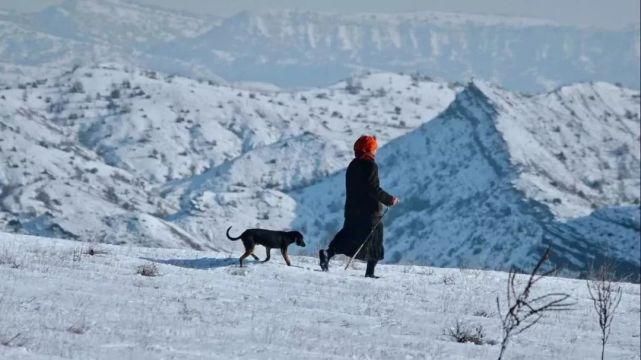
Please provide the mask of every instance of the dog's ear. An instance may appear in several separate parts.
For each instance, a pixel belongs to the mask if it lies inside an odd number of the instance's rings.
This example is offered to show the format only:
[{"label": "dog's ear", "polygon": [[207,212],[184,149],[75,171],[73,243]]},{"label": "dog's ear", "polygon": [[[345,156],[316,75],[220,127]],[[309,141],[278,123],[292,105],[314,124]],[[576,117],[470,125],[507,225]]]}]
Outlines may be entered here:
[{"label": "dog's ear", "polygon": [[304,238],[302,234],[300,232],[296,231],[295,236],[296,234],[296,244],[304,247],[305,245],[303,238]]}]

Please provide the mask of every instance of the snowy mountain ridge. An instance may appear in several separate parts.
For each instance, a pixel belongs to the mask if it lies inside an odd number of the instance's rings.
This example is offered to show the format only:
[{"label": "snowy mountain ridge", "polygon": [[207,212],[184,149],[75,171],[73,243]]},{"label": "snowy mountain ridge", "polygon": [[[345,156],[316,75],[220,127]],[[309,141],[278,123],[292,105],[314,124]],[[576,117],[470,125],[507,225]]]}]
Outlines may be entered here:
[{"label": "snowy mountain ridge", "polygon": [[[3,166],[0,170],[3,227],[29,233],[117,243],[132,243],[154,246],[209,248],[229,248],[230,243],[219,238],[233,216],[229,211],[238,212],[237,226],[254,226],[275,210],[276,203],[263,209],[254,205],[256,197],[267,190],[283,198],[283,191],[306,186],[341,168],[350,156],[349,144],[354,134],[375,131],[383,143],[408,132],[444,109],[454,97],[457,86],[395,74],[376,74],[343,82],[330,89],[317,89],[300,92],[267,92],[248,90],[115,65],[76,68],[45,79],[28,81],[0,91],[0,125]],[[203,224],[186,232],[176,230],[175,220],[184,216],[190,221],[202,219]],[[243,205],[222,209],[230,195]],[[196,209],[214,206],[215,214],[203,215]],[[311,148],[324,155],[309,162]]]},{"label": "snowy mountain ridge", "polygon": [[[548,245],[558,250],[556,264],[564,269],[581,273],[595,263],[609,260],[619,264],[621,273],[638,274],[641,223],[639,216],[639,92],[600,83],[575,85],[537,96],[520,95],[477,81],[467,86],[444,112],[415,131],[393,141],[381,149],[379,162],[383,188],[405,200],[396,208],[392,208],[386,223],[388,251],[392,262],[424,263],[445,266],[454,263],[474,267],[497,269],[533,263],[535,254]],[[300,205],[295,223],[323,245],[327,243],[342,224],[342,202],[344,198],[344,173],[340,172],[323,182],[296,192],[293,196]]]},{"label": "snowy mountain ridge", "polygon": [[[638,93],[618,88],[612,84],[598,83],[565,86],[547,94],[536,96],[530,100],[523,101],[522,97],[482,84],[482,90],[498,113],[497,129],[501,132],[508,148],[511,164],[519,169],[520,175],[516,183],[517,187],[529,197],[539,201],[546,201],[560,193],[554,186],[564,186],[565,195],[573,196],[570,202],[553,202],[550,206],[554,215],[565,219],[588,215],[595,208],[616,204],[631,204],[639,201],[638,187],[640,174],[639,163],[639,116],[637,112],[639,104]],[[585,101],[598,99],[602,108],[596,109]],[[530,117],[523,114],[535,115]]]},{"label": "snowy mountain ridge", "polygon": [[341,225],[344,190],[342,171],[352,158],[351,143],[362,133],[375,133],[381,142],[380,161],[383,186],[404,200],[386,219],[388,252],[387,261],[448,266],[467,266],[500,269],[513,264],[529,264],[536,249],[551,244],[558,250],[558,264],[579,276],[589,263],[610,259],[619,263],[621,272],[638,268],[639,230],[639,92],[604,83],[577,84],[534,96],[511,92],[478,80],[462,88],[420,76],[379,73],[350,78],[332,86],[301,91],[251,90],[112,64],[72,69],[48,78],[26,82],[0,90],[0,148],[2,155],[0,206],[0,226],[6,231],[111,243],[233,251],[238,245],[223,237],[227,226],[302,230],[309,244],[308,252],[325,245]]}]

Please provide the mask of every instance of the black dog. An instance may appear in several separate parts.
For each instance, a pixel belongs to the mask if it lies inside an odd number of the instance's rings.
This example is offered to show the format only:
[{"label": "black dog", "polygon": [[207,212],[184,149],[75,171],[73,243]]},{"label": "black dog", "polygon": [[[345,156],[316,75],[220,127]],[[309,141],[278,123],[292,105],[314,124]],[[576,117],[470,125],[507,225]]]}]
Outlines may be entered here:
[{"label": "black dog", "polygon": [[287,254],[287,249],[290,244],[295,243],[299,246],[305,247],[302,234],[297,231],[276,231],[260,229],[246,229],[240,236],[235,238],[230,236],[229,232],[231,228],[231,225],[227,230],[226,234],[229,240],[236,240],[241,239],[245,248],[245,253],[239,258],[240,266],[242,266],[243,259],[251,255],[254,259],[259,260],[257,256],[253,254],[254,249],[256,244],[263,245],[266,249],[266,258],[263,262],[269,261],[270,257],[270,250],[273,248],[279,248],[287,265],[292,266]]}]

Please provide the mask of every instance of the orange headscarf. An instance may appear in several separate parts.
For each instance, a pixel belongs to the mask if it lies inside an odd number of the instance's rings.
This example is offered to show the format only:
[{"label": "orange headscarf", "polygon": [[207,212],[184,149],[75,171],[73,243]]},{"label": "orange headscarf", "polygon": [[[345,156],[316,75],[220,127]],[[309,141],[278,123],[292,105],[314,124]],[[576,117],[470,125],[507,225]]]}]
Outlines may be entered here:
[{"label": "orange headscarf", "polygon": [[354,152],[356,158],[373,160],[375,156],[374,153],[377,150],[378,146],[377,140],[375,136],[363,135],[354,143]]}]

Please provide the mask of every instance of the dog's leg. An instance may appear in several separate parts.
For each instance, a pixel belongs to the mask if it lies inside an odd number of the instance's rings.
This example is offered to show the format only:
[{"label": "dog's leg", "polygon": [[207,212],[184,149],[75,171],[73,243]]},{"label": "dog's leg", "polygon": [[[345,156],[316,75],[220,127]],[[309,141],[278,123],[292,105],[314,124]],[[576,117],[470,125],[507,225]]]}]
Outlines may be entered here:
[{"label": "dog's leg", "polygon": [[245,253],[241,256],[239,260],[240,264],[240,267],[244,266],[242,264],[243,260],[252,254],[254,249],[253,247],[250,248],[246,248],[246,249]]},{"label": "dog's leg", "polygon": [[287,253],[287,248],[285,247],[286,248],[281,248],[281,252],[284,259],[288,266],[291,266],[291,263]]},{"label": "dog's leg", "polygon": [[256,260],[259,260],[258,256],[257,256],[252,252],[251,256]]},{"label": "dog's leg", "polygon": [[264,261],[262,262],[266,262],[270,260],[270,254],[271,248],[267,247],[266,248],[266,257]]}]

